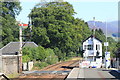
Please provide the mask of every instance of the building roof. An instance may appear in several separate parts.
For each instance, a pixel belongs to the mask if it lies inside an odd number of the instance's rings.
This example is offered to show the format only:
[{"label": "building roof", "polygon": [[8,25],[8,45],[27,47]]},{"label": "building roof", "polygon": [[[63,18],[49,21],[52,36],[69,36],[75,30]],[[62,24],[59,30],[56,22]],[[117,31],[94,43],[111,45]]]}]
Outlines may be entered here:
[{"label": "building roof", "polygon": [[90,36],[86,39],[82,41],[82,43],[89,39],[90,37],[93,38],[93,37],[99,41],[102,42],[101,40],[96,37],[92,35]]},{"label": "building roof", "polygon": [[[7,45],[0,49],[1,52],[2,50],[2,55],[17,55],[15,54],[19,52],[20,44],[20,42],[11,42],[7,44]],[[23,47],[38,47],[38,45],[33,42],[23,42]]]}]

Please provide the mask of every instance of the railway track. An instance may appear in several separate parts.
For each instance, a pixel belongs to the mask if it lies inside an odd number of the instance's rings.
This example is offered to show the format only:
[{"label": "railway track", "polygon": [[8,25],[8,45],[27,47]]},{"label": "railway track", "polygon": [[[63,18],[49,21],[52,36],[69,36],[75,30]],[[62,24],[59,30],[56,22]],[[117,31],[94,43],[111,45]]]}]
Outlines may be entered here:
[{"label": "railway track", "polygon": [[61,78],[61,80],[64,80],[68,74],[73,68],[78,66],[79,64],[79,60],[73,60],[69,61],[61,62],[51,65],[49,65],[49,66],[44,68],[44,69],[37,71],[30,71],[34,73],[26,74],[25,74],[19,78],[23,78],[21,79],[24,80],[26,78],[45,78],[46,80],[46,78],[51,80],[52,78],[52,80],[55,79]]},{"label": "railway track", "polygon": [[78,66],[79,60],[74,60],[72,61],[60,62],[61,63],[54,64],[47,67],[41,70],[42,71],[49,71],[60,70],[64,70],[68,68],[68,69],[72,69],[72,67],[74,67]]}]

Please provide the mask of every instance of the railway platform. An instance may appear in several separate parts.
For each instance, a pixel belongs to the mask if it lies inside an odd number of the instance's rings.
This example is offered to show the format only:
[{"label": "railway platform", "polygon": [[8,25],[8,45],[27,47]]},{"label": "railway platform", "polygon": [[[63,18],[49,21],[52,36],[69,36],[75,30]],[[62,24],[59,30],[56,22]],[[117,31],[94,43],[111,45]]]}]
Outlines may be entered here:
[{"label": "railway platform", "polygon": [[120,76],[119,73],[114,70],[108,70],[100,68],[73,68],[67,77],[66,80],[72,80],[70,79],[75,80],[76,80],[79,79],[77,80],[82,79],[113,79],[120,80]]}]

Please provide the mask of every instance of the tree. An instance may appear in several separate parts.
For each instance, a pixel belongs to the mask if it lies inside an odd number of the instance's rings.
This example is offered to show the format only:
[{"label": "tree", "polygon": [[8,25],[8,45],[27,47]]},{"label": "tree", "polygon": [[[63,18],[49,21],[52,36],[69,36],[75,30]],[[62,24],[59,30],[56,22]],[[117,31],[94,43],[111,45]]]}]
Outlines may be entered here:
[{"label": "tree", "polygon": [[8,1],[4,2],[0,2],[1,6],[2,4],[2,9],[1,14],[2,12],[2,17],[6,17],[4,16],[9,15],[15,19],[15,17],[17,14],[18,16],[21,10],[21,8],[19,0],[15,1],[17,2],[12,2]]},{"label": "tree", "polygon": [[[18,36],[19,30],[18,32],[19,28],[17,22],[15,18],[20,12],[21,10],[20,2],[19,1],[17,2],[11,2],[7,1],[9,2],[0,2],[0,5],[2,5],[1,10],[0,22],[2,29],[2,33],[1,37],[2,35],[2,40],[0,42],[3,43],[3,46],[12,41],[17,41],[18,40]],[[2,47],[1,45],[0,47]]]},{"label": "tree", "polygon": [[[96,37],[102,41],[102,50],[103,56],[105,56],[106,48],[104,45],[104,42],[106,42],[106,37],[102,30],[100,29],[96,29],[95,33],[95,37]],[[107,51],[111,53],[111,57],[114,57],[116,49],[116,41],[111,37],[107,37],[107,41],[109,44],[108,48],[107,46]],[[92,31],[93,33],[93,30]]]},{"label": "tree", "polygon": [[27,47],[23,48],[23,54],[22,59],[23,57],[23,62],[27,62],[31,60],[36,60],[42,62],[47,62],[48,64],[52,64],[58,62],[58,58],[55,54],[53,50],[49,48],[45,49],[44,47],[40,46],[38,47],[33,48],[31,47]]},{"label": "tree", "polygon": [[46,51],[48,55],[46,59],[47,63],[49,64],[53,64],[57,62],[58,62],[58,57],[57,57],[52,49],[48,48],[47,50],[46,48]]},{"label": "tree", "polygon": [[[49,2],[51,3],[47,3],[43,6],[42,6],[38,4],[32,9],[30,15],[29,13],[29,17],[31,17],[33,25],[32,41],[36,42],[39,45],[43,46],[45,48],[50,48],[54,49],[56,55],[58,56],[59,60],[63,59],[69,55],[77,54],[76,53],[80,46],[83,39],[89,36],[91,33],[87,24],[82,20],[77,18],[76,20],[73,16],[75,13],[72,5],[67,2]],[[54,48],[58,48],[58,50],[56,51],[56,49]],[[56,53],[58,51],[60,53]]]},{"label": "tree", "polygon": [[120,58],[120,41],[118,41],[116,45],[116,49],[115,54],[117,58]]}]

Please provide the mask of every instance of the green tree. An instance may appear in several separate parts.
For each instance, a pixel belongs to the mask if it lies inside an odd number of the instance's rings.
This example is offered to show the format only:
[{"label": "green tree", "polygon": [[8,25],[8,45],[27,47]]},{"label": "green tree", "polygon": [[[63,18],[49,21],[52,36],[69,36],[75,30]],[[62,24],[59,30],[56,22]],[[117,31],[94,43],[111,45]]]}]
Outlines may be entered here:
[{"label": "green tree", "polygon": [[18,39],[18,35],[19,31],[17,30],[19,30],[17,22],[15,18],[20,12],[21,10],[20,2],[19,1],[17,2],[11,2],[7,1],[9,2],[0,2],[1,7],[2,6],[0,11],[1,13],[0,19],[0,23],[1,25],[0,26],[2,27],[2,31],[1,29],[2,33],[1,37],[2,35],[2,40],[1,40],[3,44],[4,45],[5,45],[10,42],[13,41],[17,41]]},{"label": "green tree", "polygon": [[57,62],[58,62],[58,57],[57,57],[52,49],[49,48],[47,49],[46,50],[48,54],[47,59],[46,57],[46,62],[49,64],[53,64]]},{"label": "green tree", "polygon": [[57,54],[58,60],[59,61],[64,60],[66,55],[65,53],[62,53],[62,51],[56,47],[55,49],[54,47],[54,52],[56,56]]},{"label": "green tree", "polygon": [[23,57],[22,55],[23,61],[23,62],[27,62],[31,60],[35,60],[37,56],[36,53],[36,48],[26,47],[25,47],[22,49],[23,53]]},{"label": "green tree", "polygon": [[114,57],[120,58],[120,41],[118,41],[116,45],[116,50],[114,55],[116,56]]},{"label": "green tree", "polygon": [[[76,53],[81,45],[82,40],[90,35],[91,33],[87,24],[82,20],[77,18],[76,20],[73,15],[75,14],[74,10],[72,5],[67,2],[49,2],[51,3],[47,3],[43,6],[42,6],[38,4],[32,9],[30,15],[29,13],[29,17],[31,17],[33,25],[33,31],[32,36],[33,34],[32,41],[33,41],[37,43],[39,45],[43,46],[45,48],[50,48],[54,49],[56,50],[54,50],[56,55],[58,56],[59,60],[63,60],[64,59],[70,55],[76,54]],[[56,48],[58,48],[58,50],[55,49]],[[56,53],[57,51],[60,53]]]},{"label": "green tree", "polygon": [[6,17],[4,16],[9,15],[14,18],[15,18],[16,15],[20,15],[19,14],[21,10],[21,8],[19,0],[15,1],[17,2],[4,1],[6,2],[0,2],[1,6],[2,4],[2,9],[1,14],[2,12],[2,17]]},{"label": "green tree", "polygon": [[[96,29],[95,33],[95,37],[96,37],[102,41],[102,52],[104,57],[106,55],[104,55],[106,51],[106,47],[104,46],[104,42],[106,42],[106,37],[102,30],[100,29]],[[114,57],[116,49],[116,41],[111,37],[107,37],[107,41],[109,44],[108,48],[107,46],[107,51],[111,53],[111,57]],[[93,30],[92,31],[93,33]]]},{"label": "green tree", "polygon": [[45,60],[48,56],[49,55],[45,49],[43,48],[45,47],[40,46],[35,48],[29,47],[27,47],[23,48],[23,56],[27,56],[26,55],[28,56],[30,60],[38,60],[44,62],[42,61],[46,61]]},{"label": "green tree", "polygon": [[52,64],[58,62],[58,58],[55,54],[53,50],[49,48],[45,49],[43,48],[45,47],[40,46],[35,48],[29,47],[27,47],[23,48],[23,62],[27,62],[31,60],[36,60],[42,62],[46,62],[48,64]]}]

